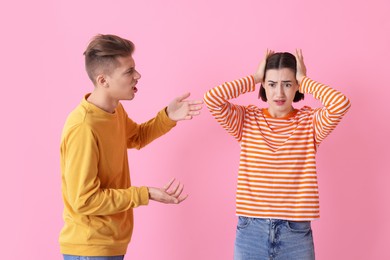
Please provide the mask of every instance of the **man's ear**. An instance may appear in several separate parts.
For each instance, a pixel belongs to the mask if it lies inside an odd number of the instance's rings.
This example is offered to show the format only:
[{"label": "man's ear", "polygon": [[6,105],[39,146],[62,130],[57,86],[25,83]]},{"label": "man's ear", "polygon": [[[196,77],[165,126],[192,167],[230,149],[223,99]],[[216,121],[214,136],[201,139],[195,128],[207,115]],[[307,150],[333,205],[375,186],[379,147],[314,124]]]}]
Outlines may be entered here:
[{"label": "man's ear", "polygon": [[106,76],[107,75],[101,74],[100,74],[96,76],[96,82],[97,86],[103,87],[104,88],[108,88],[109,84],[108,86],[108,82]]}]

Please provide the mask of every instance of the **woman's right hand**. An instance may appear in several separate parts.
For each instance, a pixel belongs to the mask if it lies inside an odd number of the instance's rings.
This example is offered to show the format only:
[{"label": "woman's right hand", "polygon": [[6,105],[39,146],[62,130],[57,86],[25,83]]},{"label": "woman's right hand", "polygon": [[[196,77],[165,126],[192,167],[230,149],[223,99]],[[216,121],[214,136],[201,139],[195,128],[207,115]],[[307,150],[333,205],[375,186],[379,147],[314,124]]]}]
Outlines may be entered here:
[{"label": "woman's right hand", "polygon": [[270,55],[274,54],[274,52],[273,50],[269,50],[267,49],[265,54],[256,71],[253,76],[254,76],[255,84],[259,83],[264,81],[265,68],[267,60],[267,59]]}]

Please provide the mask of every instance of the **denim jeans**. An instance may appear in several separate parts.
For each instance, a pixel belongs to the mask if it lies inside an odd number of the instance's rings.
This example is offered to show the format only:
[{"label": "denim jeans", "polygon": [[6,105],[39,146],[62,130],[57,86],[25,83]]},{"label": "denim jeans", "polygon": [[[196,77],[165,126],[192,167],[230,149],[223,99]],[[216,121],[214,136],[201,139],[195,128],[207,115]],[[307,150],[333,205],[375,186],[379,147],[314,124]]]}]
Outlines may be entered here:
[{"label": "denim jeans", "polygon": [[123,260],[124,258],[123,254],[122,256],[82,256],[66,255],[62,255],[64,256],[64,260]]},{"label": "denim jeans", "polygon": [[299,222],[275,219],[268,219],[254,218],[239,216],[237,225],[234,255],[235,260],[315,260],[314,246],[310,221]]}]

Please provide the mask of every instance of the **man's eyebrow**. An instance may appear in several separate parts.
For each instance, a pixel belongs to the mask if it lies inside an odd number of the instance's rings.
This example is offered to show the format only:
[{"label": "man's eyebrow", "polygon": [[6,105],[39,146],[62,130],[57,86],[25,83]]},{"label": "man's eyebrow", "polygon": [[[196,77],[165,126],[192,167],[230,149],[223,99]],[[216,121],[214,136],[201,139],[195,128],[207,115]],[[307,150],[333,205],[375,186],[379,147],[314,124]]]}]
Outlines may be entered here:
[{"label": "man's eyebrow", "polygon": [[129,72],[134,69],[134,65],[133,67],[131,67],[126,70],[125,69],[125,73]]}]

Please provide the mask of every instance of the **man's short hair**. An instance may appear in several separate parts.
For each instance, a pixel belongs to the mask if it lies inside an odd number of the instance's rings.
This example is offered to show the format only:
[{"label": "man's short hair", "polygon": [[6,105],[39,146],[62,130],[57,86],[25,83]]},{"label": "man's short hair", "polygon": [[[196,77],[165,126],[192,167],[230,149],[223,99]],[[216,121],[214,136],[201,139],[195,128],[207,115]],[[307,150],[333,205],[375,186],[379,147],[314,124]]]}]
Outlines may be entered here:
[{"label": "man's short hair", "polygon": [[92,39],[84,53],[85,57],[85,68],[90,79],[95,85],[96,76],[100,73],[109,73],[119,65],[116,57],[124,57],[128,56],[132,54],[135,48],[134,44],[128,40],[115,35],[105,34],[107,35],[99,34],[92,38]]}]

